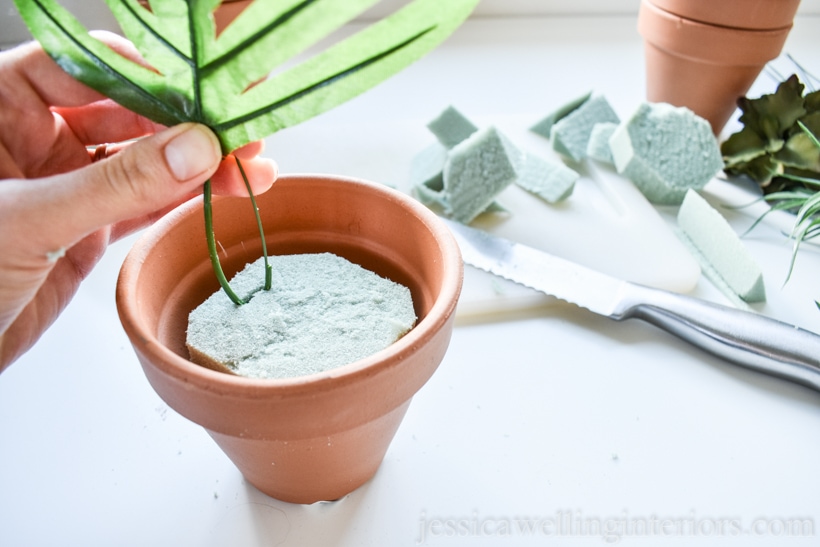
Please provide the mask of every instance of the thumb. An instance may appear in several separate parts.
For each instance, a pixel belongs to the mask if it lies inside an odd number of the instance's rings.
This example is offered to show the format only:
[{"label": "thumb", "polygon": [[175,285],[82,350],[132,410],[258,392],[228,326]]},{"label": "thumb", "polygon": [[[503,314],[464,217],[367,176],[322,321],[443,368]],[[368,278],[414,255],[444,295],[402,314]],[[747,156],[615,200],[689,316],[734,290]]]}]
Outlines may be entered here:
[{"label": "thumb", "polygon": [[141,140],[104,160],[78,170],[30,182],[24,203],[31,208],[25,218],[35,224],[29,233],[40,239],[40,248],[52,251],[67,248],[95,230],[114,223],[150,214],[187,197],[192,191],[202,184],[216,171],[221,159],[220,145],[215,135],[204,126],[187,122]]}]

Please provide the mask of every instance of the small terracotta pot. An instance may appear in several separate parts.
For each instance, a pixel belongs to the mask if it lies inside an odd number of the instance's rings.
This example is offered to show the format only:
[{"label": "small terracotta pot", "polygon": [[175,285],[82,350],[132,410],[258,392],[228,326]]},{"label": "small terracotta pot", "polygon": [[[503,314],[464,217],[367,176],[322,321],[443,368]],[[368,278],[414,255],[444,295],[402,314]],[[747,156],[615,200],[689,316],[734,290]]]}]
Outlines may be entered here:
[{"label": "small terracotta pot", "polygon": [[[779,56],[792,25],[774,29],[754,30],[709,24],[684,18],[661,9],[648,0],[642,0],[638,21],[638,29],[645,42],[647,99],[651,102],[665,102],[678,106],[685,106],[709,121],[715,134],[719,133],[736,109],[736,101],[747,92],[767,62]],[[703,6],[720,5],[720,1],[708,2],[695,2]],[[791,0],[785,0],[783,4],[792,4]],[[677,0],[678,5],[685,0]]]},{"label": "small terracotta pot", "polygon": [[[414,200],[384,186],[342,177],[301,175],[281,177],[270,190],[257,198],[271,254],[333,252],[410,288],[419,320],[413,329],[393,345],[365,359],[323,373],[298,378],[270,380],[251,379],[210,370],[189,361],[184,339],[189,312],[219,288],[210,265],[205,239],[201,198],[192,200],[158,222],[141,237],[124,261],[117,287],[117,302],[121,320],[150,384],[171,408],[204,427],[254,486],[272,497],[299,504],[340,498],[364,483],[376,472],[412,398],[438,367],[450,340],[463,269],[458,246],[438,218]],[[222,249],[223,266],[228,277],[261,255],[261,243],[249,200],[241,198],[217,198],[214,202],[215,230]]]}]

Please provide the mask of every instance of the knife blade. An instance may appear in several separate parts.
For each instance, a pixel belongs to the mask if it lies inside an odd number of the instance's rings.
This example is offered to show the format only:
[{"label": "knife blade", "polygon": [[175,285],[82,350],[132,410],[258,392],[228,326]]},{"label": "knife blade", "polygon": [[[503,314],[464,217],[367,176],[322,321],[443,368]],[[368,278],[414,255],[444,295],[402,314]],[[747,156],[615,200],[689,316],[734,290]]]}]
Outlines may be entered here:
[{"label": "knife blade", "polygon": [[584,308],[617,321],[634,318],[648,322],[714,355],[740,366],[798,383],[820,391],[820,336],[807,330],[752,312],[740,310],[694,298],[621,280],[542,251],[442,218],[459,245],[464,263]]}]

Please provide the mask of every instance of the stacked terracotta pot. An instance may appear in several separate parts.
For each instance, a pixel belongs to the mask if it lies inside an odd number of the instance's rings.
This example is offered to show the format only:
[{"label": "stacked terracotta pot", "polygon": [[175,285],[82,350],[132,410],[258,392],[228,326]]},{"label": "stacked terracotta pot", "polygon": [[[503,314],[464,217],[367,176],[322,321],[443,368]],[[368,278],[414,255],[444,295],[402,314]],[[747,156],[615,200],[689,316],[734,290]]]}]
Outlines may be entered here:
[{"label": "stacked terracotta pot", "polygon": [[709,121],[715,134],[719,133],[734,112],[738,98],[745,95],[767,62],[779,56],[792,25],[800,0],[642,0],[637,28],[645,41],[647,81],[647,99],[652,102],[666,102],[679,106],[686,106]]}]

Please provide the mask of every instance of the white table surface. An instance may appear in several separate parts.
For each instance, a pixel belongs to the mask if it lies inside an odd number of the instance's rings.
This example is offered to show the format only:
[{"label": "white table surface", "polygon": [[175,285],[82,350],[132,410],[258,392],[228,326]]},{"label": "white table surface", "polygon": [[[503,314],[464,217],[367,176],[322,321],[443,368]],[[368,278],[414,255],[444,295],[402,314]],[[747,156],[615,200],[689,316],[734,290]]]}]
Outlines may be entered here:
[{"label": "white table surface", "polygon": [[[690,347],[671,336],[639,322],[616,323],[559,303],[529,318],[457,326],[441,368],[416,397],[378,473],[368,484],[338,502],[299,506],[272,500],[249,485],[203,430],[170,410],[148,385],[118,321],[113,298],[116,274],[131,241],[113,246],[66,311],[35,348],[0,376],[0,545],[288,545],[604,545],[600,527],[618,527],[610,538],[626,545],[817,545],[820,540],[820,393],[738,368]],[[267,154],[278,160],[283,172],[331,172],[400,184],[406,179],[409,162],[426,136],[422,126],[450,103],[480,120],[527,115],[536,119],[563,101],[591,88],[603,93],[623,117],[643,99],[643,49],[632,18],[568,18],[471,20],[441,48],[389,82],[328,114],[268,139]],[[819,250],[806,245],[790,283],[781,287],[791,249],[775,225],[766,225],[743,239],[763,269],[770,301],[756,310],[820,333]],[[799,18],[785,48],[818,73],[818,17]],[[704,279],[694,293],[707,299],[724,300]],[[738,211],[730,216],[734,227],[742,232],[754,218]],[[772,81],[763,77],[754,89],[771,90]],[[330,147],[323,136],[346,133]]]}]

